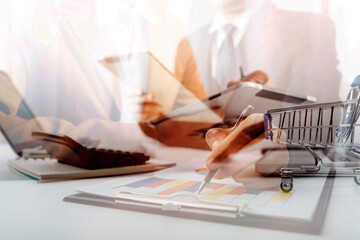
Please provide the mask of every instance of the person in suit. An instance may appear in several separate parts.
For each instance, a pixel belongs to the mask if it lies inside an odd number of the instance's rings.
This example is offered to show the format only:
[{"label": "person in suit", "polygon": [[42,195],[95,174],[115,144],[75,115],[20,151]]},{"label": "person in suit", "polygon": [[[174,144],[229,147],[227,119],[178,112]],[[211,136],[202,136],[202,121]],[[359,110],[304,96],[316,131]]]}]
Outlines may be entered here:
[{"label": "person in suit", "polygon": [[200,77],[208,94],[214,94],[230,85],[239,83],[240,77],[239,66],[243,68],[245,73],[255,73],[260,74],[258,80],[252,80],[262,84],[269,84],[285,91],[315,96],[318,102],[333,101],[339,98],[338,90],[340,85],[341,75],[337,68],[338,62],[335,46],[335,30],[333,22],[326,16],[312,13],[284,11],[279,9],[268,0],[209,0],[215,9],[217,13],[212,22],[201,28],[187,37],[192,48]]},{"label": "person in suit", "polygon": [[[188,37],[196,60],[198,70],[206,91],[210,95],[240,82],[240,66],[248,73],[260,76],[256,82],[266,85],[272,85],[285,91],[315,96],[318,102],[338,101],[341,75],[337,68],[339,62],[336,55],[335,42],[335,30],[333,22],[327,17],[319,14],[300,12],[281,11],[268,0],[209,0],[216,10],[217,14],[211,23],[203,27]],[[279,178],[265,178],[256,171],[255,164],[259,159],[250,157],[235,160],[229,157],[234,153],[257,149],[266,146],[263,132],[264,120],[263,114],[252,114],[241,123],[235,130],[215,128],[208,131],[206,135],[206,140],[212,151],[205,163],[210,170],[219,169],[214,177],[220,179],[231,177],[236,181],[241,182],[250,187],[259,188],[278,187],[280,182]],[[271,164],[275,169],[287,166],[289,159],[285,157],[275,164]]]}]

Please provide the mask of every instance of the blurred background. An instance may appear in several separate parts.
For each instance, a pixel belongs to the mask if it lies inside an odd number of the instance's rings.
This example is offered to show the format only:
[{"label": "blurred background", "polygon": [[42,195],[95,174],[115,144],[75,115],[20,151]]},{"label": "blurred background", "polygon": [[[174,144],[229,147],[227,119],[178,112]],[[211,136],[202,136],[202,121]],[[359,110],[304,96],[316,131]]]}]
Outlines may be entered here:
[{"label": "blurred background", "polygon": [[[345,98],[348,90],[349,85],[360,70],[360,32],[357,25],[360,21],[360,16],[359,12],[360,6],[360,1],[350,0],[271,0],[278,8],[291,11],[303,11],[324,14],[330,17],[334,21],[336,28],[336,46],[338,57],[340,63],[338,67],[342,75],[341,87],[340,94],[341,98]],[[189,35],[212,20],[215,14],[215,10],[210,5],[207,0],[154,0],[167,9],[184,24]],[[16,32],[21,31],[21,27],[25,20],[27,23],[36,12],[34,8],[34,3],[38,0],[0,0],[0,36],[0,52],[2,57],[7,51],[8,41],[7,37],[9,32]],[[9,69],[8,63],[6,58],[0,58],[0,69],[5,70]],[[108,1],[110,9],[112,1]]]},{"label": "blurred background", "polygon": [[[322,14],[327,16],[332,20],[335,25],[336,33],[336,39],[335,44],[339,63],[337,67],[341,74],[341,80],[339,94],[341,99],[345,99],[352,81],[360,73],[360,32],[357,27],[360,20],[358,12],[360,8],[360,1],[349,0],[271,0],[279,9],[297,12],[308,12]],[[47,12],[39,9],[39,0],[0,0],[0,56],[0,70],[8,73],[22,94],[25,94],[23,78],[20,72],[14,68],[15,64],[8,59],[14,53],[9,50],[9,46],[14,44],[13,39],[10,35],[23,36],[31,34],[36,22],[43,17],[47,19]],[[153,0],[156,2],[178,19],[183,25],[188,35],[192,34],[202,27],[211,22],[216,14],[208,0]],[[116,6],[118,1],[105,1],[104,8],[97,13],[95,21],[102,21],[107,18],[107,9],[111,9]],[[89,1],[83,0],[73,1],[73,5],[86,3]],[[62,0],[56,0],[57,4],[61,6]],[[25,59],[28,56],[20,56]],[[50,28],[45,31],[51,31]]]}]

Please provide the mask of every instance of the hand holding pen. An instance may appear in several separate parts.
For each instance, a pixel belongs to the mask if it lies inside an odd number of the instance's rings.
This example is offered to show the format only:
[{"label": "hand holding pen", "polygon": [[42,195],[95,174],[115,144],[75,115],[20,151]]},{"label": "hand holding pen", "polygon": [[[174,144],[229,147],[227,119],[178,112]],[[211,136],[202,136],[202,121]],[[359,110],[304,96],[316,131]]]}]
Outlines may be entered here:
[{"label": "hand holding pen", "polygon": [[245,82],[252,82],[270,87],[274,87],[274,85],[269,79],[269,77],[267,73],[263,71],[258,70],[251,73],[245,76],[244,72],[242,67],[240,67],[240,80],[232,81],[230,81],[227,85],[227,87],[231,87],[231,86]]},{"label": "hand holding pen", "polygon": [[[238,131],[242,129],[238,127],[245,117],[250,110],[255,108],[249,104],[242,112],[238,119],[234,125],[231,129],[221,129],[219,133],[223,135],[221,136],[218,135],[218,138],[222,138],[229,141],[223,141],[219,144],[219,139],[214,141],[209,142],[208,139],[215,139],[211,136],[211,130],[208,131],[206,138],[208,143],[213,151],[208,157],[207,161],[216,161],[221,160],[220,163],[236,149],[231,149],[231,145],[226,144],[234,141],[234,135],[236,138]],[[200,186],[197,193],[199,194],[210,181],[211,181],[220,166],[212,168],[209,172]],[[248,141],[248,138],[243,139]]]}]

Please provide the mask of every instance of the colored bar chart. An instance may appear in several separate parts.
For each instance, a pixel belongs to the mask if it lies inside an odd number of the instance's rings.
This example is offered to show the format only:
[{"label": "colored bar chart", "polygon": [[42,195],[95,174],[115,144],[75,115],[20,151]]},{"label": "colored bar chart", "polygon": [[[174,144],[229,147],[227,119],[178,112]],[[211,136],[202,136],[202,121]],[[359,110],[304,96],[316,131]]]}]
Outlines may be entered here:
[{"label": "colored bar chart", "polygon": [[[248,189],[244,186],[215,183],[211,183],[203,190],[199,197],[201,200],[223,202],[239,204],[247,204],[259,206],[265,206],[282,207],[291,197],[293,195],[294,191],[287,193],[284,192],[279,189],[265,190],[254,190]],[[170,197],[176,194],[187,193],[195,193],[198,189],[200,185],[200,181],[193,181],[174,179],[165,179],[154,177],[142,180],[125,185],[115,188],[120,192],[127,192],[150,195],[162,196],[166,196]]]}]

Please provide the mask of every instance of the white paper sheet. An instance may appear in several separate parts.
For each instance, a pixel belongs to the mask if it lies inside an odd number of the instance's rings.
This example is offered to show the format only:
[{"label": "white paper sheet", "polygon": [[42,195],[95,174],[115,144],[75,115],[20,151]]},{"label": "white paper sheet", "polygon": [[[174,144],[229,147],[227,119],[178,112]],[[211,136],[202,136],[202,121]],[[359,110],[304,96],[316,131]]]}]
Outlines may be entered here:
[{"label": "white paper sheet", "polygon": [[[213,180],[198,197],[202,201],[234,205],[238,204],[240,206],[246,204],[247,208],[244,214],[281,218],[287,218],[299,221],[303,221],[307,222],[311,221],[318,206],[326,180],[327,179],[323,177],[311,178],[294,178],[294,190],[289,193],[284,193],[277,187],[270,189],[249,189],[245,186],[230,179],[218,180]],[[129,192],[135,194],[147,195],[150,197],[173,198],[184,201],[192,201],[192,198],[188,196],[191,192],[196,192],[198,183],[204,179],[205,172],[203,159],[196,159],[198,160],[189,161],[172,168],[153,173],[135,176],[123,177],[107,182],[80,188],[77,190],[84,193],[115,198],[119,192]]]}]

